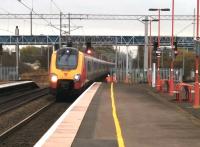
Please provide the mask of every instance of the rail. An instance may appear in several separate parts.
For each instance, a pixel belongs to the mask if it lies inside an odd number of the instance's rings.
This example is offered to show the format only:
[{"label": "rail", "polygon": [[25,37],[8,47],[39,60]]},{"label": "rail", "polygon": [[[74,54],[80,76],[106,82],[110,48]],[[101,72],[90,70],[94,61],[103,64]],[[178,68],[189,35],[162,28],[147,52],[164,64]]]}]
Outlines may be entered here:
[{"label": "rail", "polygon": [[2,140],[11,134],[19,128],[23,126],[27,123],[32,119],[34,118],[41,113],[47,109],[54,103],[56,102],[54,101],[49,102],[47,105],[46,105],[35,112],[29,116],[18,123],[12,127],[8,129],[2,133],[0,135],[0,141]]}]

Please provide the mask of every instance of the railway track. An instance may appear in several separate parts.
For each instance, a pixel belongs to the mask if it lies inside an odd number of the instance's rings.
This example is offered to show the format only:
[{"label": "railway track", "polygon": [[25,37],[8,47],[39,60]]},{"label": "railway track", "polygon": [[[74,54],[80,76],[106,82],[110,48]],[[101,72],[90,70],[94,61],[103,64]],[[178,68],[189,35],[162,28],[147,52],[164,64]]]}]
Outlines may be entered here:
[{"label": "railway track", "polygon": [[49,89],[48,88],[44,88],[40,89],[37,88],[37,89],[30,90],[25,92],[23,91],[22,91],[23,93],[18,92],[18,93],[6,96],[1,97],[0,102],[0,115],[2,115],[2,114],[14,109],[27,103],[37,99],[43,96],[48,95],[49,91]]},{"label": "railway track", "polygon": [[[63,95],[67,101],[57,102],[55,97],[48,95],[48,91],[47,87],[42,89],[35,89],[21,93],[19,92],[14,95],[9,95],[4,99],[0,99],[0,107],[6,104],[9,108],[4,107],[4,109],[0,109],[0,146],[33,146],[42,136],[52,125],[66,110],[73,102],[79,95],[77,94]],[[69,101],[70,98],[70,103]]]},{"label": "railway track", "polygon": [[0,142],[14,132],[18,129],[26,124],[41,113],[42,112],[46,110],[54,103],[56,102],[54,101],[52,101],[50,102],[41,108],[30,115],[15,125],[11,127],[5,131],[0,134]]},{"label": "railway track", "polygon": [[[18,85],[19,84],[13,85],[11,85],[16,83],[11,83],[10,87],[9,84],[7,86],[3,87],[2,88],[0,84],[0,98],[3,99],[1,98],[5,97],[15,94],[19,94],[30,90],[37,89],[39,88],[37,84],[31,81],[27,81],[27,83],[23,83]],[[26,82],[25,80],[24,82]]]},{"label": "railway track", "polygon": [[13,126],[6,130],[0,134],[0,146],[20,146],[32,147],[42,136],[53,124],[66,110],[71,104],[72,103],[66,103],[53,101],[50,103],[45,105],[45,106],[38,110],[33,113],[32,114]]}]

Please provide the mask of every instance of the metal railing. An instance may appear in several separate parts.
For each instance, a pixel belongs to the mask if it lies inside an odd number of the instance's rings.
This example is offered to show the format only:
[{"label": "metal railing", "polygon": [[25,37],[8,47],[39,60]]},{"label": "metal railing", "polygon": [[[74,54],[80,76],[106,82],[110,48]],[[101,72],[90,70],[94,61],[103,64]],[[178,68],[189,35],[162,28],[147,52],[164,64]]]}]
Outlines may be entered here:
[{"label": "metal railing", "polygon": [[[130,83],[146,83],[147,81],[147,71],[146,71],[143,69],[134,69],[130,71],[129,70],[129,74],[128,79]],[[126,72],[123,70],[118,69],[116,72],[117,80],[120,82],[122,82],[126,80]],[[161,68],[160,71],[160,78],[163,79],[169,80],[170,70],[171,69],[165,68]],[[174,69],[174,81],[177,82],[182,81],[182,78],[183,74],[182,69]]]},{"label": "metal railing", "polygon": [[1,67],[0,65],[0,81],[4,81],[17,80],[17,72],[16,67]]}]

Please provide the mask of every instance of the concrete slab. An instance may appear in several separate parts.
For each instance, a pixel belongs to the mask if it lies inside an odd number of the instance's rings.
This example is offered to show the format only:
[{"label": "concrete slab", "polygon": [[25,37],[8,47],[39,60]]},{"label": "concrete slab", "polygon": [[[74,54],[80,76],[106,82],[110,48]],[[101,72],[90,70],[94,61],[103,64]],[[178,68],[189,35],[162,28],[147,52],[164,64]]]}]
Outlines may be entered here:
[{"label": "concrete slab", "polygon": [[81,124],[81,125],[74,141],[72,145],[72,147],[114,147],[118,146],[115,133],[115,129],[114,122],[112,116],[112,112],[110,94],[110,85],[108,84],[105,84],[101,85],[94,97]]},{"label": "concrete slab", "polygon": [[[155,96],[153,93],[138,85],[134,85],[116,84],[114,87],[115,99],[116,103],[117,113],[122,131],[122,135],[124,139],[125,145],[127,147],[172,147],[189,147],[187,146],[200,147],[199,135],[200,137],[200,126],[198,121],[193,119],[189,114],[183,111],[175,105],[165,100],[160,96]],[[82,122],[78,132],[74,141],[72,145],[74,147],[81,147],[88,146],[103,147],[107,146],[111,147],[118,146],[117,142],[116,133],[112,116],[112,112],[110,96],[110,84],[102,84],[100,88],[95,95],[92,101]]]},{"label": "concrete slab", "polygon": [[137,146],[142,147],[186,147],[191,146],[199,147],[200,145],[199,139],[200,131],[200,126],[195,123],[191,120],[191,116],[180,110],[177,106],[173,105],[169,102],[165,101],[162,97],[155,97],[152,93],[137,85],[130,86],[121,84],[115,86],[116,101],[118,116],[120,121],[125,142],[126,146],[129,147]]}]

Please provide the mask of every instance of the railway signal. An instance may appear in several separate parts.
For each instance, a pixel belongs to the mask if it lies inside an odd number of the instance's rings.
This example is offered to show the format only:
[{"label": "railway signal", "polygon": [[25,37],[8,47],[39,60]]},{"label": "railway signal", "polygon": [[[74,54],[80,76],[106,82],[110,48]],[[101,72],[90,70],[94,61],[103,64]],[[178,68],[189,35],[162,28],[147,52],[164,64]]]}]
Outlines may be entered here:
[{"label": "railway signal", "polygon": [[179,53],[178,50],[177,42],[175,42],[173,43],[172,54],[172,59],[174,60]]},{"label": "railway signal", "polygon": [[93,55],[94,52],[92,46],[91,47],[91,42],[86,42],[86,46],[85,53],[89,55]]},{"label": "railway signal", "polygon": [[158,42],[154,42],[154,46],[153,44],[154,48],[155,52],[156,51],[158,47]]},{"label": "railway signal", "polygon": [[161,55],[161,48],[158,48],[158,42],[154,42],[153,46],[154,50],[155,53],[157,57],[160,57]]},{"label": "railway signal", "polygon": [[86,52],[86,53],[91,55],[92,53],[91,49],[87,49]]},{"label": "railway signal", "polygon": [[174,42],[174,47],[175,45],[174,52],[175,58],[178,54],[178,49],[177,42]]}]

